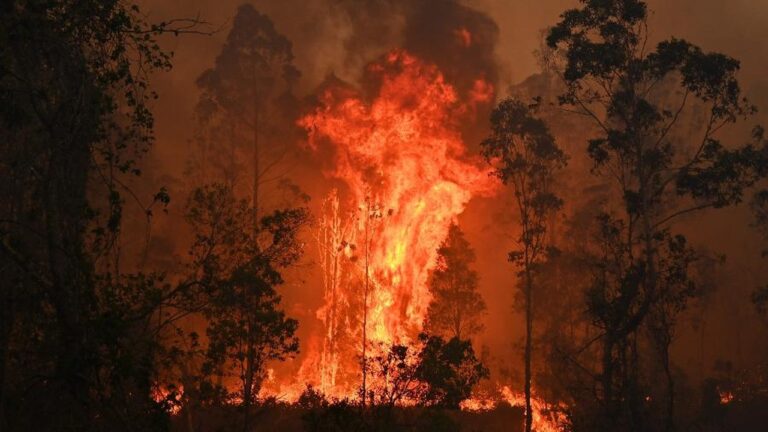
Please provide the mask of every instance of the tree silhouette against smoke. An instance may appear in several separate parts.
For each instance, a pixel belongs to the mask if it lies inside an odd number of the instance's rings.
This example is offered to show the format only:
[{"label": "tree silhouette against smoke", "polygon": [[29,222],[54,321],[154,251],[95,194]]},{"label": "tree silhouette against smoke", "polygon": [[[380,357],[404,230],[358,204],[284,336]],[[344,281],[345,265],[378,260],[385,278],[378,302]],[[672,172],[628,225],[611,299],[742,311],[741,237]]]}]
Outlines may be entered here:
[{"label": "tree silhouette against smoke", "polygon": [[280,270],[291,265],[302,255],[302,245],[296,238],[308,215],[304,209],[294,209],[274,212],[260,220],[259,231],[263,234],[269,233],[270,240],[262,245],[251,240],[249,216],[252,211],[246,200],[237,199],[226,185],[214,185],[194,190],[189,200],[186,217],[193,229],[195,240],[190,251],[194,273],[192,278],[201,288],[202,304],[199,308],[207,320],[206,332],[208,340],[200,385],[206,383],[207,375],[218,371],[225,376],[235,371],[240,381],[240,393],[244,409],[244,430],[250,430],[249,408],[254,402],[266,377],[266,366],[268,361],[283,360],[298,352],[298,339],[294,336],[299,322],[287,317],[279,307],[282,300],[274,289],[284,282]]},{"label": "tree silhouette against smoke", "polygon": [[535,273],[553,250],[548,235],[547,225],[562,205],[562,201],[553,191],[554,175],[566,162],[566,156],[557,146],[546,124],[534,116],[536,105],[528,106],[518,100],[508,99],[501,102],[491,115],[491,135],[482,142],[483,153],[489,162],[496,168],[495,173],[504,183],[513,185],[521,232],[518,242],[520,248],[509,253],[509,260],[519,267],[524,301],[526,328],[524,361],[525,365],[525,384],[526,432],[531,432],[533,420],[531,401],[531,385],[532,377],[531,366],[533,346],[533,294],[535,287]]},{"label": "tree silhouette against smoke", "polygon": [[[250,153],[252,162],[251,171],[252,225],[257,230],[259,213],[265,207],[259,194],[264,183],[274,181],[282,177],[275,171],[287,153],[286,143],[291,137],[292,122],[296,102],[291,92],[301,74],[293,64],[292,43],[276,30],[270,18],[258,12],[252,5],[239,6],[226,41],[212,68],[204,72],[197,80],[197,85],[202,91],[196,110],[199,123],[198,143],[200,150],[194,177],[210,181],[207,177],[208,164],[212,164],[217,169],[215,181],[223,181],[235,190],[239,186],[238,177],[244,168],[237,163],[243,157],[239,152]],[[280,133],[280,143],[273,137]]]},{"label": "tree silhouette against smoke", "polygon": [[[245,4],[238,8],[232,28],[213,68],[206,71],[196,81],[202,92],[197,108],[200,131],[198,137],[201,152],[196,172],[189,173],[194,180],[208,181],[206,167],[211,161],[218,166],[218,177],[213,181],[225,181],[222,190],[232,194],[240,187],[238,176],[243,169],[238,163],[243,151],[252,157],[250,193],[250,238],[239,238],[250,247],[234,258],[243,264],[215,289],[223,294],[212,297],[209,318],[212,342],[208,354],[219,352],[221,365],[228,356],[240,362],[245,431],[250,428],[250,407],[254,402],[263,381],[265,361],[272,359],[282,359],[298,349],[293,334],[297,325],[294,320],[286,320],[276,308],[281,298],[272,290],[283,281],[276,268],[290,266],[298,259],[295,232],[308,220],[302,208],[266,212],[262,188],[265,184],[279,180],[278,187],[287,181],[283,173],[277,172],[288,151],[287,143],[291,138],[293,114],[296,103],[291,91],[301,73],[293,65],[292,43],[276,30],[270,18],[258,12],[253,6]],[[213,213],[216,203],[197,202],[197,206]],[[205,188],[196,191],[192,198],[199,198]],[[306,202],[307,197],[300,193],[300,198]]]},{"label": "tree silhouette against smoke", "polygon": [[[161,326],[154,318],[169,293],[160,275],[131,272],[121,264],[121,238],[126,197],[142,202],[125,184],[141,172],[137,161],[152,145],[154,120],[149,104],[157,96],[150,89],[150,73],[170,69],[170,54],[157,44],[158,36],[169,31],[176,34],[199,31],[197,20],[173,20],[160,24],[148,23],[137,6],[122,2],[82,1],[13,1],[0,5],[0,137],[0,279],[0,430],[160,430],[164,423],[164,405],[151,397],[159,373],[154,366],[160,343]],[[169,196],[162,190],[140,207],[146,218],[151,218],[153,204],[168,204]]]},{"label": "tree silhouette against smoke", "polygon": [[[658,361],[665,371],[667,391],[663,430],[674,429],[674,385],[668,349],[673,333],[676,316],[696,292],[686,279],[690,253],[684,237],[670,233],[670,225],[681,217],[709,208],[721,208],[739,203],[745,190],[760,178],[760,152],[751,144],[728,150],[717,137],[718,130],[755,111],[742,97],[736,76],[740,62],[722,54],[705,52],[686,41],[674,38],[660,42],[652,51],[648,49],[647,4],[637,0],[582,0],[579,8],[567,10],[546,37],[549,48],[557,50],[552,60],[567,87],[560,99],[562,104],[593,122],[600,132],[589,141],[588,153],[594,164],[594,172],[612,182],[617,199],[599,218],[598,236],[604,259],[596,263],[594,283],[588,294],[588,311],[601,332],[602,362],[599,374],[603,428],[648,428],[643,391],[649,384],[640,375],[641,355],[637,348],[646,328],[665,337],[649,337],[659,354]],[[700,110],[704,117],[698,137],[684,137],[674,129],[685,122],[686,114]]]},{"label": "tree silhouette against smoke", "polygon": [[429,334],[442,336],[447,339],[456,338],[461,340],[468,339],[482,331],[483,327],[481,319],[486,309],[486,305],[482,297],[477,291],[478,279],[477,272],[470,267],[476,260],[474,252],[460,228],[455,223],[450,226],[447,237],[438,250],[437,264],[430,277],[429,282],[430,291],[433,298],[428,308],[426,320],[424,327]]},{"label": "tree silhouette against smoke", "polygon": [[426,405],[458,409],[461,402],[469,398],[473,389],[481,380],[489,377],[489,371],[476,357],[470,341],[453,337],[447,340],[440,337],[421,334],[419,340],[422,346],[418,356],[418,361],[415,373],[416,377],[427,386],[421,398]]}]

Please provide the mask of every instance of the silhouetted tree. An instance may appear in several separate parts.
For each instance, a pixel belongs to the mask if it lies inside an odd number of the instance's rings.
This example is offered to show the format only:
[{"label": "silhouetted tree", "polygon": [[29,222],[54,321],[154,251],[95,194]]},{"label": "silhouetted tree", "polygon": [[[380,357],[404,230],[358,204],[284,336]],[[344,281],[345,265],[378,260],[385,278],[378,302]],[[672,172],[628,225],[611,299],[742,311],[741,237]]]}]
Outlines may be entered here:
[{"label": "silhouetted tree", "polygon": [[[755,226],[764,239],[768,240],[768,190],[763,189],[756,193],[752,202],[752,208],[755,218]],[[753,292],[751,298],[759,314],[764,318],[768,317],[768,285],[764,285],[756,288]],[[762,251],[763,258],[768,256],[768,247]]]},{"label": "silhouetted tree", "polygon": [[[590,367],[600,358],[596,350],[591,349],[598,330],[591,325],[591,317],[585,313],[584,302],[586,293],[591,285],[593,274],[593,263],[597,260],[594,248],[594,222],[601,209],[602,198],[600,191],[585,189],[579,197],[569,200],[567,216],[552,229],[552,235],[556,234],[557,253],[550,256],[541,265],[537,274],[536,299],[533,310],[537,325],[536,341],[538,357],[542,362],[536,373],[537,393],[543,399],[564,402],[564,406],[554,408],[564,408],[565,414],[576,430],[593,430],[583,424],[590,423],[595,412],[599,412],[599,403],[594,398],[594,374]],[[571,171],[574,165],[568,164]]]},{"label": "silhouetted tree", "polygon": [[371,294],[370,255],[370,247],[372,239],[372,232],[373,226],[376,222],[380,222],[384,215],[381,205],[375,202],[371,196],[367,193],[364,205],[359,208],[364,219],[362,258],[363,276],[362,289],[363,293],[361,330],[361,357],[360,362],[362,379],[359,391],[361,399],[362,406],[365,407],[369,394],[367,387],[367,379],[369,371],[368,346],[369,342],[368,335],[369,298]]},{"label": "silhouetted tree", "polygon": [[[667,280],[665,274],[679,268],[680,263],[672,253],[685,244],[684,239],[669,232],[669,225],[683,216],[708,208],[721,208],[740,202],[744,190],[758,180],[759,152],[752,144],[728,150],[716,137],[719,129],[753,112],[753,107],[743,99],[735,75],[739,67],[738,61],[719,53],[707,53],[682,39],[663,40],[652,50],[646,46],[648,36],[646,3],[638,0],[581,0],[582,6],[565,12],[547,36],[548,47],[558,50],[554,63],[568,89],[561,97],[561,103],[593,122],[599,133],[589,141],[588,152],[594,163],[594,172],[612,181],[620,204],[599,218],[606,261],[599,264],[593,287],[589,293],[589,311],[602,333],[601,397],[605,411],[605,427],[614,428],[628,423],[641,430],[644,419],[641,385],[638,381],[639,358],[637,336],[642,326],[663,326],[668,336],[675,321],[669,319],[684,306],[695,290],[686,290],[682,297],[672,293],[677,285]],[[686,137],[679,129],[696,109],[705,113],[698,137]],[[674,385],[671,373],[667,375],[667,400],[664,428],[670,431],[674,426]],[[659,322],[658,309],[666,309],[666,322]],[[661,362],[668,364],[668,349],[662,349]],[[676,307],[663,306],[671,299]]]},{"label": "silhouetted tree", "polygon": [[[197,115],[200,128],[199,141],[202,153],[198,155],[200,166],[195,167],[194,177],[205,176],[208,163],[216,165],[218,177],[203,181],[223,181],[233,189],[237,186],[239,173],[244,169],[237,164],[242,157],[238,152],[249,147],[252,158],[252,180],[250,185],[252,200],[252,223],[255,230],[258,226],[258,212],[262,210],[259,193],[261,185],[269,181],[273,182],[280,177],[273,172],[287,152],[286,142],[290,137],[291,125],[291,113],[296,104],[291,92],[300,75],[293,63],[292,43],[276,30],[270,18],[256,10],[252,5],[244,4],[238,8],[232,27],[221,52],[216,59],[214,67],[204,72],[197,80],[197,85],[202,91],[197,107]],[[278,130],[281,135],[277,140],[273,136]]]},{"label": "silhouetted tree", "polygon": [[[754,226],[765,240],[768,240],[768,189],[763,188],[756,192],[751,203],[751,208],[755,219]],[[755,288],[752,294],[751,299],[760,315],[764,318],[768,318],[768,285],[764,285]],[[754,140],[763,142],[762,153],[763,162],[761,175],[765,176],[768,175],[768,141],[765,137],[763,128],[759,127],[754,130]],[[762,252],[763,257],[768,256],[768,246]]]},{"label": "silhouetted tree", "polygon": [[384,349],[370,360],[370,366],[372,377],[379,378],[373,382],[377,383],[371,391],[373,395],[371,399],[371,404],[392,408],[404,402],[411,402],[420,400],[424,390],[424,385],[417,376],[418,360],[418,353],[413,347],[396,344]]},{"label": "silhouetted tree", "polygon": [[440,336],[432,336],[422,333],[414,344],[409,346],[397,344],[381,348],[370,361],[370,373],[375,379],[370,389],[372,407],[385,407],[391,409],[397,405],[413,403],[428,406],[454,409],[458,409],[461,402],[470,397],[473,388],[483,379],[489,377],[489,371],[476,357],[470,341],[453,337],[447,341]]},{"label": "silhouetted tree", "polygon": [[[0,316],[0,430],[82,430],[143,428],[162,428],[165,416],[153,399],[155,333],[143,331],[158,303],[153,297],[165,285],[153,275],[122,274],[119,263],[119,239],[125,190],[121,178],[140,174],[137,162],[152,142],[153,117],[146,103],[156,96],[149,88],[148,73],[170,68],[169,56],[155,41],[159,33],[194,31],[194,20],[173,20],[156,26],[146,22],[137,7],[120,1],[5,1],[0,8],[0,161],[0,279]],[[168,194],[158,193],[154,200],[168,203]]]},{"label": "silhouetted tree", "polygon": [[513,185],[521,230],[518,242],[520,248],[509,253],[509,260],[519,266],[524,298],[526,328],[524,361],[525,367],[526,431],[530,432],[532,425],[531,388],[531,361],[533,346],[533,297],[535,272],[552,250],[547,234],[547,224],[562,205],[562,201],[553,192],[554,173],[565,165],[566,157],[558,147],[546,124],[531,112],[536,106],[527,106],[518,100],[508,99],[501,102],[491,115],[491,135],[481,143],[486,159],[496,168],[495,173],[504,183]]},{"label": "silhouetted tree", "polygon": [[241,381],[241,395],[244,411],[244,430],[249,430],[250,408],[259,392],[266,373],[266,363],[272,360],[282,360],[298,352],[298,340],[295,336],[297,321],[286,317],[280,306],[280,297],[274,288],[284,282],[279,270],[296,263],[302,252],[302,247],[297,238],[298,231],[307,221],[308,213],[303,209],[278,210],[262,218],[258,229],[262,236],[270,237],[259,244],[252,239],[249,219],[252,209],[246,200],[237,199],[227,186],[216,184],[195,190],[189,200],[187,218],[195,233],[195,241],[192,247],[193,267],[196,271],[194,278],[202,287],[205,299],[202,310],[207,320],[208,345],[206,354],[207,370],[228,372],[235,368]]},{"label": "silhouetted tree", "polygon": [[489,371],[476,357],[470,341],[454,337],[446,341],[442,337],[422,334],[418,337],[423,347],[418,354],[418,363],[415,371],[416,377],[427,385],[422,396],[424,403],[431,406],[436,406],[454,409],[458,409],[461,402],[470,397],[473,387],[478,384],[481,380],[489,377]]},{"label": "silhouetted tree", "polygon": [[[262,233],[261,229],[285,229],[289,226],[297,227],[305,216],[304,210],[280,210],[262,219],[265,208],[262,190],[265,183],[292,187],[282,173],[275,173],[289,148],[284,144],[290,139],[293,126],[291,121],[296,102],[291,92],[301,73],[293,65],[292,43],[276,30],[270,18],[256,10],[252,5],[244,4],[239,7],[226,41],[212,68],[204,72],[196,82],[202,92],[197,107],[200,146],[199,163],[191,174],[193,178],[205,177],[209,162],[218,169],[213,181],[224,181],[232,194],[241,185],[238,178],[244,167],[237,165],[243,151],[252,156],[250,191],[251,255],[256,266],[274,265],[281,257],[267,257],[275,250],[260,250],[265,236],[275,238],[275,233]],[[243,395],[246,429],[249,421],[249,407],[259,388],[265,359],[272,357],[280,358],[291,350],[287,341],[285,346],[270,346],[273,337],[286,339],[295,329],[295,321],[286,321],[280,316],[269,317],[250,310],[265,301],[268,305],[276,294],[264,291],[266,286],[272,287],[281,282],[279,274],[262,267],[257,277],[265,287],[254,290],[254,283],[238,283],[234,289],[241,294],[233,298],[221,297],[219,320],[210,324],[223,336],[245,337],[245,352],[233,354],[246,357],[241,360],[243,368]],[[235,301],[241,301],[239,318],[230,317],[230,321],[221,321],[225,308],[235,308]],[[279,247],[297,246],[295,239],[286,237],[278,240]],[[238,336],[224,330],[234,325],[247,333]],[[253,278],[239,269],[233,276]],[[263,331],[276,333],[266,337],[261,335]],[[302,202],[308,198],[299,192]],[[266,321],[274,318],[272,325]]]},{"label": "silhouetted tree", "polygon": [[450,338],[455,337],[460,339],[472,337],[481,331],[483,327],[481,320],[482,316],[486,309],[485,302],[477,291],[478,278],[477,273],[470,267],[475,260],[475,254],[460,228],[455,223],[450,226],[447,237],[438,249],[437,264],[429,279],[429,287],[433,298],[428,307],[425,330],[431,334]]}]

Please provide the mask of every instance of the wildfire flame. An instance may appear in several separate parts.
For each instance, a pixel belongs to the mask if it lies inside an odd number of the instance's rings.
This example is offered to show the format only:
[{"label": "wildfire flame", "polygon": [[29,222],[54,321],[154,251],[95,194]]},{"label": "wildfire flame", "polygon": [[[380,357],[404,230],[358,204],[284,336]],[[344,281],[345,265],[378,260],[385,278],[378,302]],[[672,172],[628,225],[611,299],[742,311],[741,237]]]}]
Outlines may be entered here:
[{"label": "wildfire flame", "polygon": [[[348,395],[359,382],[338,382],[339,359],[360,356],[360,344],[343,353],[338,341],[344,337],[355,340],[363,327],[343,318],[339,308],[351,307],[360,296],[366,279],[365,262],[369,289],[366,333],[371,347],[395,343],[408,344],[421,329],[431,297],[427,285],[428,276],[436,261],[437,249],[446,236],[450,225],[465,208],[473,196],[491,194],[496,186],[481,161],[467,156],[458,126],[463,117],[472,112],[477,102],[491,102],[494,87],[480,78],[464,103],[438,69],[399,49],[368,67],[368,74],[380,83],[375,96],[369,101],[359,94],[335,87],[326,89],[319,97],[319,107],[298,122],[308,131],[310,147],[330,146],[334,155],[332,167],[326,174],[345,183],[349,198],[344,210],[339,210],[338,197],[334,193],[327,205],[336,215],[321,219],[322,241],[332,253],[324,258],[326,277],[326,303],[318,314],[328,329],[322,352],[310,355],[308,361],[320,365],[306,369],[320,372],[322,377],[312,380],[331,394]],[[354,261],[356,277],[344,278],[339,275],[339,260]],[[359,306],[352,316],[363,317],[363,306]]]},{"label": "wildfire flame", "polygon": [[726,405],[730,403],[734,400],[734,394],[730,391],[720,391],[719,394],[720,404],[722,405]]},{"label": "wildfire flame", "polygon": [[[537,432],[558,432],[564,429],[561,426],[567,424],[567,420],[562,411],[563,405],[555,406],[538,397],[534,393],[531,398],[532,412],[532,429]],[[474,397],[464,401],[461,405],[461,409],[469,411],[486,411],[493,410],[498,405],[500,401],[504,401],[513,406],[525,408],[525,397],[523,393],[518,393],[514,392],[507,386],[503,386],[499,389],[500,397]],[[559,410],[553,408],[562,408]]]},{"label": "wildfire flame", "polygon": [[463,47],[469,47],[472,43],[472,34],[466,28],[462,27],[455,30],[454,34]]},{"label": "wildfire flame", "polygon": [[[468,156],[458,127],[462,119],[474,115],[478,104],[493,102],[494,87],[481,77],[475,80],[473,88],[460,97],[439,70],[404,51],[397,50],[369,66],[368,71],[380,84],[373,98],[368,98],[337,83],[320,93],[318,108],[298,121],[308,132],[310,146],[315,149],[331,147],[333,155],[332,168],[325,174],[344,183],[348,199],[343,201],[338,190],[332,190],[323,202],[316,233],[326,301],[316,315],[326,324],[322,344],[313,344],[296,380],[280,387],[279,395],[295,401],[306,383],[314,385],[331,398],[355,397],[360,381],[359,363],[363,308],[367,309],[366,331],[371,350],[395,343],[408,345],[421,329],[431,297],[427,285],[429,273],[435,266],[438,247],[447,235],[450,224],[463,212],[472,197],[492,195],[497,186],[482,163]],[[504,386],[492,397],[474,397],[461,404],[462,409],[471,411],[490,410],[503,400],[514,406],[524,406],[523,396]],[[533,398],[533,427],[540,432],[556,432],[564,418],[542,399]],[[367,274],[369,293],[368,305],[360,302]],[[469,34],[458,33],[462,40],[469,41]]]}]

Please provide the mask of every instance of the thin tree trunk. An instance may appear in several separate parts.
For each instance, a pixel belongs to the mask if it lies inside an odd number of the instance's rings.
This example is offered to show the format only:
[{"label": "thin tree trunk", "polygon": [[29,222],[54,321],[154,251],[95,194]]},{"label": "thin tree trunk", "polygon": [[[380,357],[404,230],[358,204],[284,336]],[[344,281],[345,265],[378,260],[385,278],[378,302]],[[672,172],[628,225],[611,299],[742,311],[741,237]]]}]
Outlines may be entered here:
[{"label": "thin tree trunk", "polygon": [[[337,283],[339,276],[339,254],[336,250],[336,241],[337,235],[335,225],[333,225],[332,244],[332,256],[331,293],[331,302],[330,315],[328,322],[330,327],[329,344],[331,359],[331,370],[330,383],[331,387],[335,386],[336,371],[337,343],[336,339],[337,327],[337,301]],[[322,389],[327,392],[327,389]]]},{"label": "thin tree trunk", "polygon": [[645,430],[644,424],[645,420],[642,407],[644,395],[640,394],[639,387],[640,389],[638,376],[640,368],[639,363],[639,355],[637,347],[637,333],[633,333],[629,342],[630,354],[630,359],[626,362],[628,363],[626,374],[628,376],[629,386],[631,391],[629,400],[630,404],[631,423],[634,431],[640,431]]},{"label": "thin tree trunk", "polygon": [[667,342],[662,348],[662,357],[664,370],[667,382],[668,391],[667,408],[665,430],[666,432],[670,432],[675,429],[674,425],[675,393],[674,378],[672,374],[669,353],[669,344]]},{"label": "thin tree trunk", "polygon": [[254,242],[258,234],[259,228],[258,211],[259,213],[259,196],[260,156],[259,133],[259,116],[258,107],[254,107],[254,112],[253,139],[254,143],[253,154],[253,187],[252,206],[253,228]]},{"label": "thin tree trunk", "polygon": [[671,333],[667,333],[669,327],[667,322],[662,321],[662,325],[658,330],[657,339],[659,354],[661,358],[661,364],[664,369],[664,376],[667,381],[667,402],[664,425],[664,431],[669,432],[675,430],[675,380],[672,374],[672,370],[669,352],[669,347],[672,342]]},{"label": "thin tree trunk", "polygon": [[187,432],[195,432],[194,416],[193,409],[196,409],[196,404],[199,399],[197,391],[191,389],[195,389],[195,387],[192,383],[190,377],[189,368],[187,367],[188,363],[182,361],[179,366],[182,374],[181,381],[184,390],[183,395],[183,410],[187,425]]},{"label": "thin tree trunk", "polygon": [[367,396],[367,322],[368,302],[369,280],[369,234],[370,212],[370,201],[368,198],[366,203],[365,238],[365,271],[363,317],[362,352],[362,405],[365,409]]},{"label": "thin tree trunk", "polygon": [[613,355],[614,339],[611,334],[607,334],[603,345],[602,366],[602,375],[603,401],[605,412],[605,416],[606,426],[611,425],[615,419],[615,415],[613,389]]},{"label": "thin tree trunk", "polygon": [[84,304],[89,302],[92,289],[89,271],[83,258],[82,225],[82,209],[85,208],[87,176],[90,154],[86,147],[71,146],[60,151],[55,150],[49,162],[44,208],[48,263],[52,281],[51,296],[55,311],[60,337],[55,373],[64,379],[64,384],[82,408],[79,421],[87,422],[90,414],[91,404],[88,377],[94,365],[87,361],[87,326],[83,325]]},{"label": "thin tree trunk", "polygon": [[532,313],[532,276],[530,270],[530,263],[526,263],[525,276],[526,327],[525,360],[525,432],[531,432],[533,417],[531,399],[531,382],[532,378],[531,373],[532,341],[532,324],[533,320]]},{"label": "thin tree trunk", "polygon": [[253,379],[254,371],[253,367],[254,357],[254,352],[250,326],[249,325],[246,352],[246,367],[244,381],[243,398],[244,420],[244,432],[248,432],[250,427],[250,409],[252,397]]},{"label": "thin tree trunk", "polygon": [[6,397],[5,384],[5,379],[10,347],[10,336],[12,333],[15,319],[14,308],[12,302],[12,291],[16,287],[10,282],[7,287],[7,292],[2,294],[3,298],[0,304],[2,308],[3,315],[0,319],[0,429],[7,428],[5,412]]},{"label": "thin tree trunk", "polygon": [[[259,223],[259,164],[260,160],[259,131],[259,112],[258,105],[255,97],[254,102],[253,127],[253,171],[252,214],[252,233],[254,245],[258,246]],[[252,325],[249,323],[247,338],[246,355],[246,368],[244,380],[243,402],[244,414],[244,432],[248,432],[250,425],[250,409],[253,385],[255,351],[252,332]],[[244,289],[243,313],[248,313],[248,301],[247,288]]]}]

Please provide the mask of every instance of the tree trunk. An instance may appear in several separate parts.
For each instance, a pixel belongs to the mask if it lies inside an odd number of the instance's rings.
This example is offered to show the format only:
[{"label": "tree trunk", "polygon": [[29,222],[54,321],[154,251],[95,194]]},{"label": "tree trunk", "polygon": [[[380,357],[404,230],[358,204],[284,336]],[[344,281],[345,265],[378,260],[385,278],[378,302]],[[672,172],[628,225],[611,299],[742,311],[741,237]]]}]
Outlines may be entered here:
[{"label": "tree trunk", "polygon": [[88,422],[90,405],[89,378],[95,364],[88,361],[88,328],[84,320],[91,304],[93,289],[89,263],[85,259],[83,249],[83,212],[87,205],[87,174],[90,168],[90,150],[86,145],[62,143],[60,148],[54,149],[51,154],[46,179],[44,205],[47,258],[52,283],[50,294],[55,311],[59,334],[59,351],[56,364],[56,375],[63,379],[65,387],[82,409],[80,421]]},{"label": "tree trunk", "polygon": [[645,421],[643,405],[645,397],[640,391],[639,379],[640,361],[637,345],[637,340],[638,336],[635,332],[628,341],[630,353],[629,360],[626,361],[627,365],[625,375],[627,376],[628,388],[630,389],[629,406],[631,418],[632,431],[641,431],[645,430]]},{"label": "tree trunk", "polygon": [[525,283],[526,331],[525,354],[525,384],[524,388],[525,396],[525,432],[531,432],[533,417],[531,399],[531,382],[532,378],[531,373],[532,337],[532,323],[533,319],[532,314],[532,276],[530,270],[530,263],[526,263],[525,276]]},{"label": "tree trunk", "polygon": [[249,327],[246,354],[246,367],[244,379],[243,399],[244,421],[244,432],[248,432],[250,427],[250,408],[253,395],[254,361],[255,353],[253,340],[250,327]]},{"label": "tree trunk", "polygon": [[254,241],[256,241],[259,229],[259,222],[258,218],[259,210],[259,197],[260,157],[259,134],[259,113],[258,106],[254,106],[253,135],[254,146],[253,149],[253,188],[252,203],[253,231]]},{"label": "tree trunk", "polygon": [[361,389],[362,403],[364,409],[366,405],[367,393],[367,320],[369,280],[369,234],[370,212],[370,202],[367,198],[366,208],[365,233],[365,270],[364,293],[363,315],[362,342],[362,361],[361,365],[362,371],[362,385]]},{"label": "tree trunk", "polygon": [[674,416],[675,402],[674,404],[675,395],[674,378],[672,374],[669,353],[669,343],[665,343],[662,349],[662,360],[668,389],[667,398],[667,408],[665,428],[665,432],[670,432],[674,430]]},{"label": "tree trunk", "polygon": [[613,336],[608,334],[604,338],[602,361],[602,376],[601,376],[603,395],[603,406],[604,404],[606,426],[612,425],[615,419],[615,408],[613,390],[613,351],[615,340]]},{"label": "tree trunk", "polygon": [[[258,246],[259,222],[259,164],[260,160],[259,131],[259,110],[257,99],[254,97],[253,130],[253,157],[252,212],[252,233],[254,245]],[[254,362],[255,352],[252,331],[252,327],[249,322],[248,334],[247,332],[246,361],[243,395],[244,423],[244,432],[248,432],[250,427],[250,408],[253,395]],[[249,304],[247,291],[247,287],[244,288],[243,313],[249,313]]]},{"label": "tree trunk", "polygon": [[5,423],[6,418],[5,413],[6,396],[5,385],[5,379],[10,347],[10,338],[13,330],[15,318],[14,307],[12,300],[13,296],[12,290],[15,289],[15,285],[9,282],[5,289],[8,292],[3,292],[0,301],[0,307],[2,311],[2,317],[0,317],[0,429],[7,427]]}]

